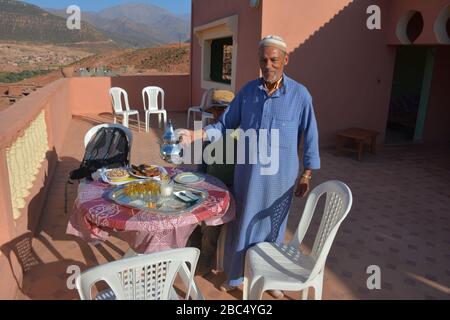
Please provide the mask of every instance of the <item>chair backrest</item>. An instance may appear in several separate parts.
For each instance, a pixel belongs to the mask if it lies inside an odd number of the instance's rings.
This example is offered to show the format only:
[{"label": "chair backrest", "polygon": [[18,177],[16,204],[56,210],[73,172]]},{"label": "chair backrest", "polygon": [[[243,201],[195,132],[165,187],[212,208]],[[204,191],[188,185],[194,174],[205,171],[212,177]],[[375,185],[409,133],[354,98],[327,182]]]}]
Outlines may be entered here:
[{"label": "chair backrest", "polygon": [[[153,110],[164,109],[164,91],[162,88],[154,86],[150,86],[143,88],[142,93],[144,109],[147,110]],[[161,104],[159,107],[158,101],[158,97],[161,96]],[[148,100],[148,105],[147,103]]]},{"label": "chair backrest", "polygon": [[133,138],[132,133],[130,129],[120,124],[104,124],[96,125],[87,131],[84,137],[84,146],[86,147],[89,142],[94,134],[101,128],[105,127],[108,128],[116,128],[120,129],[124,131],[128,139],[128,146],[131,153],[131,148],[133,140]]},{"label": "chair backrest", "polygon": [[118,87],[111,87],[109,91],[111,98],[112,105],[114,113],[115,112],[122,112],[124,111],[123,107],[122,98],[123,97],[124,102],[125,106],[125,110],[130,110],[129,105],[127,92],[123,89]]},{"label": "chair backrest", "polygon": [[314,188],[309,195],[300,222],[290,245],[298,248],[302,242],[310,224],[318,202],[321,196],[326,194],[325,206],[318,232],[315,239],[311,253],[311,257],[314,259],[315,263],[309,278],[314,278],[324,267],[326,259],[339,227],[342,222],[350,211],[352,204],[352,194],[350,189],[345,183],[335,180],[331,180],[323,183]]},{"label": "chair backrest", "polygon": [[88,270],[79,275],[76,280],[76,285],[81,299],[93,299],[91,289],[94,284],[100,281],[105,281],[109,286],[118,300],[168,300],[171,295],[172,287],[177,274],[184,264],[188,263],[190,267],[189,282],[185,299],[189,298],[190,293],[193,283],[194,275],[200,251],[198,248],[181,248],[179,249],[174,249],[122,259],[101,265]]},{"label": "chair backrest", "polygon": [[214,90],[215,89],[209,89],[205,91],[204,92],[201,100],[200,107],[202,111],[206,110],[211,103],[213,98]]}]

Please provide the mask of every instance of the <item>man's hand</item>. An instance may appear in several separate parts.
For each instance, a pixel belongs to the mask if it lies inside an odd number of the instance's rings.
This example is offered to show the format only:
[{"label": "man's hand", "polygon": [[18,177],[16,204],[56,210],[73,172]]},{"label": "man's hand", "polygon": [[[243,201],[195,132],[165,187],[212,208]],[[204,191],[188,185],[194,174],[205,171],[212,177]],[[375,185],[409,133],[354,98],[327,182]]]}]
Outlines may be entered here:
[{"label": "man's hand", "polygon": [[310,187],[311,174],[312,174],[311,170],[307,169],[306,169],[298,181],[295,192],[295,196],[297,197],[301,197],[302,198],[306,196],[309,191]]},{"label": "man's hand", "polygon": [[175,132],[179,137],[179,142],[186,145],[191,144],[193,141],[193,135],[194,131],[193,130],[185,129],[179,129],[175,130]]},{"label": "man's hand", "polygon": [[303,198],[309,191],[309,179],[302,178],[298,181],[297,186],[295,192],[295,196]]},{"label": "man's hand", "polygon": [[206,134],[204,130],[200,130],[196,131],[187,129],[177,129],[176,132],[178,134],[180,143],[185,145],[190,144],[194,142],[194,140],[204,140],[207,138]]}]

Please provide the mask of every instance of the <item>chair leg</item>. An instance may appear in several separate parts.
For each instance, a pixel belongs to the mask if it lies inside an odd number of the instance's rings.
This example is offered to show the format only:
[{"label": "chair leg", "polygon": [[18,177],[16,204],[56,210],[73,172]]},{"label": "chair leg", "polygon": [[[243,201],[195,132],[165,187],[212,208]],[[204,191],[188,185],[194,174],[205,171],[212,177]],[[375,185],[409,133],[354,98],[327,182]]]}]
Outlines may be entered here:
[{"label": "chair leg", "polygon": [[161,128],[161,113],[158,113],[158,128]]},{"label": "chair leg", "polygon": [[164,122],[164,130],[166,128],[167,120],[167,112],[164,112],[163,116]]},{"label": "chair leg", "polygon": [[248,299],[251,300],[262,300],[262,297],[265,290],[263,280],[264,279],[260,278],[256,281],[250,281],[250,284],[248,290]]},{"label": "chair leg", "polygon": [[123,116],[122,124],[126,127],[128,128],[128,116],[129,115],[125,114]]},{"label": "chair leg", "polygon": [[114,124],[116,124],[116,116],[113,117]]},{"label": "chair leg", "polygon": [[314,284],[314,299],[317,300],[322,300],[323,281],[323,271],[324,273],[323,269],[317,276],[317,277]]},{"label": "chair leg", "polygon": [[204,128],[206,123],[206,119],[203,115],[202,113],[201,120],[202,124],[202,128]]},{"label": "chair leg", "polygon": [[225,242],[227,229],[227,225],[225,223],[221,228],[221,230],[217,241],[216,262],[216,268],[214,271],[216,274],[223,271],[223,261],[225,246]]},{"label": "chair leg", "polygon": [[302,300],[308,300],[309,287],[308,289],[308,287],[306,288],[302,291]]},{"label": "chair leg", "polygon": [[246,274],[244,274],[243,287],[243,300],[248,300],[249,296],[248,298],[249,286],[249,282],[248,278]]},{"label": "chair leg", "polygon": [[314,288],[314,300],[322,300],[322,285],[316,285]]},{"label": "chair leg", "polygon": [[145,131],[148,132],[149,131],[148,122],[147,117],[148,119],[148,115],[146,112],[144,118],[145,116]]},{"label": "chair leg", "polygon": [[189,283],[190,277],[191,272],[195,272],[195,270],[191,270],[187,267],[186,263],[182,263],[182,265],[181,265],[178,273],[183,283],[187,290],[187,296],[186,298],[192,297],[193,300],[205,300],[202,294],[196,284],[193,278],[192,282],[191,287],[189,287]]}]

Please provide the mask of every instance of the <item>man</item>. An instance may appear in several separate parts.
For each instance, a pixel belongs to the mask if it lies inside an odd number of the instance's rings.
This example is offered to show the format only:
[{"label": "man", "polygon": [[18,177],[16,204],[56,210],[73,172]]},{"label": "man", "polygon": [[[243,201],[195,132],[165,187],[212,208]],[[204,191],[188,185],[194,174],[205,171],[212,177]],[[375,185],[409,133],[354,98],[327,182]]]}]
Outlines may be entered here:
[{"label": "man", "polygon": [[[206,140],[211,140],[211,133],[214,128],[225,134],[226,129],[259,130],[259,140],[264,133],[271,136],[274,128],[280,137],[278,142],[279,160],[278,170],[273,174],[261,174],[264,163],[237,163],[235,167],[233,192],[236,202],[236,220],[228,224],[225,250],[224,267],[228,277],[221,289],[227,291],[235,288],[242,283],[246,249],[260,241],[282,242],[284,238],[288,215],[293,193],[299,197],[304,197],[308,192],[313,169],[320,169],[320,160],[318,146],[318,134],[311,96],[305,87],[284,74],[284,68],[289,62],[286,43],[279,36],[268,36],[260,41],[258,52],[262,78],[251,81],[242,88],[230,105],[215,124],[210,125],[200,132],[186,131],[183,139],[188,143],[198,136]],[[298,148],[303,134],[303,171],[299,177],[299,161]],[[282,293],[278,291],[273,294],[281,298]],[[246,148],[247,156],[249,151],[250,146]]]}]

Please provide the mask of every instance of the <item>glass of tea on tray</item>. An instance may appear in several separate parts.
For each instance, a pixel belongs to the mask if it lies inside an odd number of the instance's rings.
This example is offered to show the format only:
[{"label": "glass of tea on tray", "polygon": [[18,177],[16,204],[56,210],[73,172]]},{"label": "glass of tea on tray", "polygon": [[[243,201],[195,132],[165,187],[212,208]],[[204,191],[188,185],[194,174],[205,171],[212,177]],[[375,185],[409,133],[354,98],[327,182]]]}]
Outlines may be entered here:
[{"label": "glass of tea on tray", "polygon": [[173,192],[173,181],[171,180],[169,175],[165,174],[163,174],[162,176],[161,174],[160,193],[160,197],[164,199],[166,198],[170,198],[172,196]]}]

